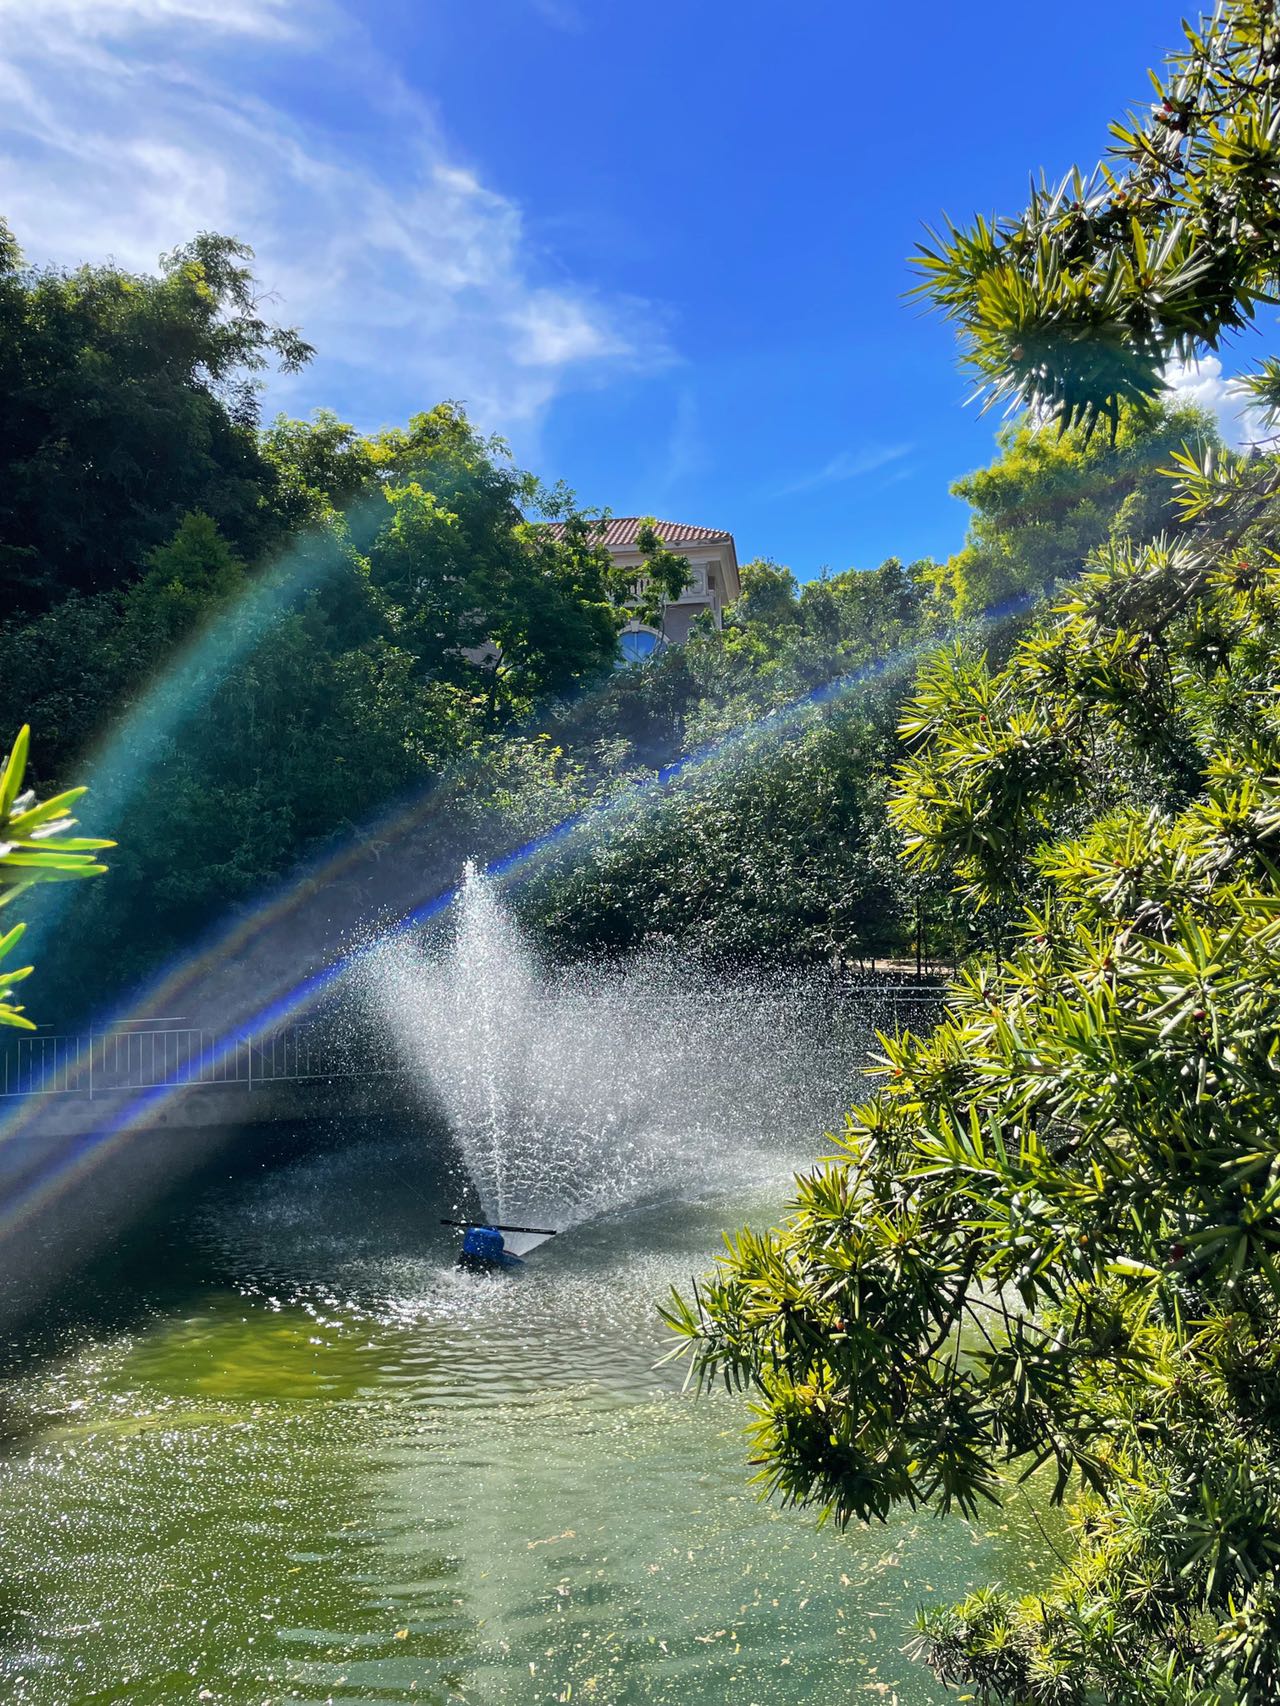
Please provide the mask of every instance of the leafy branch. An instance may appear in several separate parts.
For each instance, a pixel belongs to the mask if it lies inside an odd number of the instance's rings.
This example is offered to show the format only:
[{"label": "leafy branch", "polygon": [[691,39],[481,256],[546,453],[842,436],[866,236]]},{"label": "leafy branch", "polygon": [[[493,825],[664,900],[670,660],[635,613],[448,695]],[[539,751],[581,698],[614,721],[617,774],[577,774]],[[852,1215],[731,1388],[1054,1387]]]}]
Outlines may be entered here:
[{"label": "leafy branch", "polygon": [[[0,906],[9,904],[37,883],[77,880],[104,872],[107,867],[97,861],[96,854],[115,845],[109,840],[73,836],[69,832],[77,826],[71,811],[87,790],[78,786],[38,803],[34,790],[23,791],[29,751],[30,729],[22,727],[0,772]],[[35,1028],[20,1006],[14,1006],[9,998],[34,969],[28,965],[11,970],[0,966],[0,1023],[30,1030]],[[0,961],[4,960],[21,940],[26,926],[19,923],[0,936]]]}]

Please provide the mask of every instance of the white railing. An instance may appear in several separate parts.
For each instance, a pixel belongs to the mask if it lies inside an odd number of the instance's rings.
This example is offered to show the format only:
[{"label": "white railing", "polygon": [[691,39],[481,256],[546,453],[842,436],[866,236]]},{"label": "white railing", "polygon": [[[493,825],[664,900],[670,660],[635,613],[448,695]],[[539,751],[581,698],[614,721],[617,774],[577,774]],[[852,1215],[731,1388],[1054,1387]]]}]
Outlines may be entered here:
[{"label": "white railing", "polygon": [[246,1087],[275,1082],[377,1076],[397,1068],[368,1036],[357,1042],[335,1039],[313,1026],[285,1027],[263,1040],[227,1037],[202,1028],[179,1026],[136,1029],[121,1027],[82,1035],[20,1034],[0,1044],[0,1099],[37,1095],[84,1094],[92,1097],[113,1092],[184,1086],[238,1085]]},{"label": "white railing", "polygon": [[[231,1037],[177,1021],[170,1024],[125,1025],[83,1034],[15,1033],[0,1039],[0,1104],[6,1099],[65,1094],[97,1095],[183,1086],[252,1086],[276,1083],[402,1075],[412,1070],[398,1060],[387,1039],[359,1028],[312,1023],[282,1028],[262,1040]],[[937,992],[922,985],[866,985],[864,991],[894,1010],[938,1002]]]}]

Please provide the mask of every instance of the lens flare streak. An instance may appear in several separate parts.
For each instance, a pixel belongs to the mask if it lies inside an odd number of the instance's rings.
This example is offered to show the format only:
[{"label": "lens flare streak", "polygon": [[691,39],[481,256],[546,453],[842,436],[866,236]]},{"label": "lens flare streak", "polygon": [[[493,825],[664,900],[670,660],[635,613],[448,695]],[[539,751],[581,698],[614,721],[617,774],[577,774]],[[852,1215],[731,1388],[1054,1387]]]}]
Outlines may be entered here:
[{"label": "lens flare streak", "polygon": [[[939,635],[815,687],[804,696],[678,758],[620,792],[593,803],[481,867],[480,874],[495,884],[527,874],[538,860],[577,837],[603,830],[612,815],[639,799],[655,803],[684,778],[728,758],[759,747],[814,712],[898,670],[909,668],[947,643],[953,636]],[[462,892],[458,883],[443,888],[404,915],[374,940],[343,953],[264,1003],[208,1047],[199,1064],[212,1070],[238,1046],[255,1043],[284,1023],[309,1011],[383,943],[416,931],[447,913]],[[10,1193],[0,1216],[0,1240],[48,1206],[75,1177],[108,1161],[133,1132],[143,1128],[189,1085],[169,1085],[144,1091],[114,1111],[92,1135],[79,1139],[39,1166],[34,1176]],[[983,614],[981,625],[989,628],[1020,613],[1033,604],[1035,595],[1026,592]],[[228,939],[239,943],[268,916],[288,911],[296,891],[288,891],[255,919],[238,924]],[[165,980],[153,994],[171,1000],[175,984],[191,982],[189,965]],[[7,1146],[19,1138],[29,1104],[12,1117],[1,1141]],[[355,855],[351,848],[307,883],[330,881],[334,870]],[[199,957],[206,966],[227,953],[228,937]],[[422,803],[417,801],[400,820],[412,822],[420,816]]]}]

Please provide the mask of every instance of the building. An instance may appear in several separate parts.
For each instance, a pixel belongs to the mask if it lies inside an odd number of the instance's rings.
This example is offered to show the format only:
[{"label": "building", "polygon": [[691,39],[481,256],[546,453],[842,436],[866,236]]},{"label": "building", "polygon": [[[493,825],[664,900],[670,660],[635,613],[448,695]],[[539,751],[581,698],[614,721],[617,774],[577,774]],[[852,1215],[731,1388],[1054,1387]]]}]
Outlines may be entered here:
[{"label": "building", "polygon": [[[696,617],[708,611],[716,628],[722,625],[724,608],[739,596],[740,584],[734,537],[729,533],[705,527],[655,519],[653,526],[666,547],[689,560],[691,581],[679,598],[665,605],[660,628],[633,621],[627,624],[620,638],[624,658],[635,663],[653,654],[662,644],[683,644]],[[644,560],[635,540],[646,517],[611,517],[600,539],[615,563],[637,569],[637,584],[641,583]]]}]

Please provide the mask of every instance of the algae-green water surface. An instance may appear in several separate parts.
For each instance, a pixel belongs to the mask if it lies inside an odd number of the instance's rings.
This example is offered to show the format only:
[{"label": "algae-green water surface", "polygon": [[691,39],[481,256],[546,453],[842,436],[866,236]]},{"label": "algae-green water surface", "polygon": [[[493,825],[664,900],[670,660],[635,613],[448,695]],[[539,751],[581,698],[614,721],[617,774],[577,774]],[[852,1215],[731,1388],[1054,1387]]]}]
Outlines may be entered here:
[{"label": "algae-green water surface", "polygon": [[302,1157],[272,1172],[190,1190],[135,1240],[128,1264],[105,1266],[40,1356],[27,1351],[6,1369],[0,1495],[0,1694],[31,1706],[212,1702],[273,1706],[289,1702],[560,1702],[767,1705],[848,1699],[919,1705],[948,1697],[901,1653],[913,1610],[996,1574],[1025,1579],[1032,1542],[1007,1512],[983,1527],[916,1516],[845,1535],[815,1529],[812,1516],[759,1504],[748,1484],[742,1399],[682,1396],[680,1369],[654,1366],[667,1347],[654,1300],[710,1263],[720,1228],[776,1215],[798,1156],[748,1150],[694,1201],[661,1200],[562,1235],[513,1276],[472,1279],[452,1270],[452,1236],[436,1223],[452,1199],[411,1133]]}]

